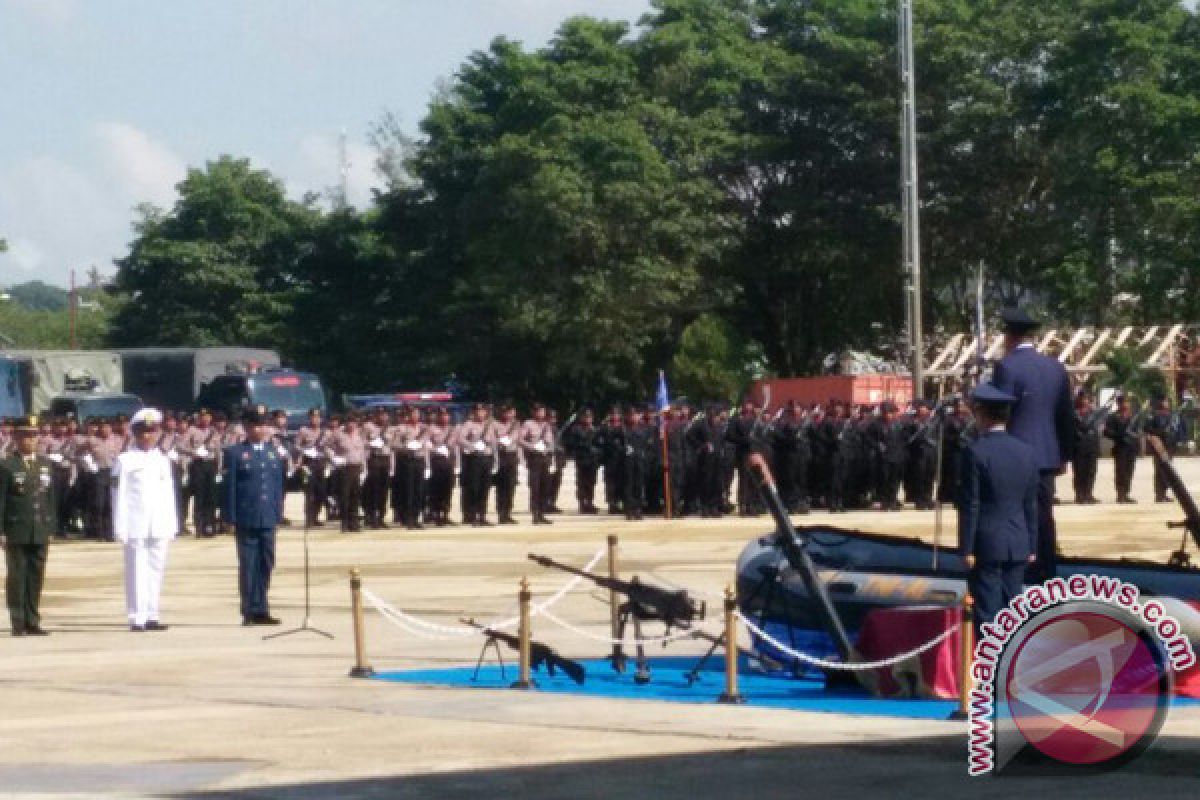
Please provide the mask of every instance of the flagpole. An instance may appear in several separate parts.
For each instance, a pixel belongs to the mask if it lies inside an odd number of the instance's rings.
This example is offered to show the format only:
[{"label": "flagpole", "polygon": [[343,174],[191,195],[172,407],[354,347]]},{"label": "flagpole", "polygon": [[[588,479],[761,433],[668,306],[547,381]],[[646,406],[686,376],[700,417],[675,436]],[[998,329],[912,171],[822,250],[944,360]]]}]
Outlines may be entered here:
[{"label": "flagpole", "polygon": [[668,418],[670,407],[669,398],[664,371],[659,369],[659,379],[656,394],[656,403],[659,415],[660,444],[662,456],[663,476],[664,519],[671,519],[673,514],[670,478],[670,470],[668,440]]}]

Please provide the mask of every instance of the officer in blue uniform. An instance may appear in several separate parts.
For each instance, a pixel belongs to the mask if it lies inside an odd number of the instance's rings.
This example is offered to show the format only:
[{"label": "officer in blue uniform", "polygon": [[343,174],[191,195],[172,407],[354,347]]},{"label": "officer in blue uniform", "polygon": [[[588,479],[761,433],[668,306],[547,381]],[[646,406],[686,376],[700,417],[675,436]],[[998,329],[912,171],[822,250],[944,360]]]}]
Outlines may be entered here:
[{"label": "officer in blue uniform", "polygon": [[1034,450],[1005,429],[1015,397],[984,382],[971,395],[980,432],[980,437],[962,452],[959,503],[959,550],[969,570],[968,589],[976,603],[978,624],[991,621],[1022,589],[1027,565],[1037,560],[1037,505],[1040,477]]},{"label": "officer in blue uniform", "polygon": [[270,431],[264,414],[250,410],[243,419],[247,434],[246,441],[225,448],[222,476],[224,520],[234,526],[239,566],[239,590],[243,625],[277,625],[281,621],[270,615],[267,594],[275,561],[275,540],[276,528],[283,516],[282,478],[286,466],[269,440]]},{"label": "officer in blue uniform", "polygon": [[995,367],[992,381],[995,387],[1015,398],[1008,424],[1008,431],[1033,449],[1040,479],[1037,501],[1038,519],[1038,566],[1043,578],[1055,575],[1057,556],[1053,505],[1055,477],[1064,473],[1066,463],[1073,458],[1075,446],[1074,413],[1069,379],[1064,366],[1058,359],[1037,353],[1030,336],[1040,325],[1019,307],[1008,307],[1003,312],[1006,355]]}]

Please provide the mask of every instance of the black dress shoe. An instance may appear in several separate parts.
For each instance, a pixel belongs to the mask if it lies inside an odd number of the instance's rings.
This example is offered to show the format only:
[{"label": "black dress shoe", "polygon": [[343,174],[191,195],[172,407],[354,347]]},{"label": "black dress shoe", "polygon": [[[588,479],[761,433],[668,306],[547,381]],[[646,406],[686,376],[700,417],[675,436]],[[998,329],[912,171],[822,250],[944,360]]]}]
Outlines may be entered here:
[{"label": "black dress shoe", "polygon": [[265,614],[253,618],[253,624],[258,625],[281,625],[281,620],[272,616]]},{"label": "black dress shoe", "polygon": [[143,632],[147,629],[144,625],[132,624],[128,627],[131,632]]},{"label": "black dress shoe", "polygon": [[13,628],[10,634],[14,637],[22,637],[26,635],[26,632],[24,628]]},{"label": "black dress shoe", "polygon": [[150,620],[144,626],[146,631],[166,631],[170,626],[163,624],[156,620]]},{"label": "black dress shoe", "polygon": [[25,630],[26,635],[41,636],[49,635],[49,632],[39,626],[35,625],[33,626],[27,626]]}]

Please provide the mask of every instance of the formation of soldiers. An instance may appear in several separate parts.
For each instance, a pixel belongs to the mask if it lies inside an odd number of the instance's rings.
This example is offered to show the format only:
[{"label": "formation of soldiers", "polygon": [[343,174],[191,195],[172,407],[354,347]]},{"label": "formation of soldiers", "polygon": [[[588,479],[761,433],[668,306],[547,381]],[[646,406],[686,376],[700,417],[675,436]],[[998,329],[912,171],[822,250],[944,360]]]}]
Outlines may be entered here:
[{"label": "formation of soldiers", "polygon": [[[557,513],[563,469],[573,461],[578,513],[619,515],[634,520],[650,515],[717,517],[734,512],[749,517],[763,512],[750,476],[740,468],[751,451],[769,457],[784,501],[793,514],[816,510],[934,508],[934,501],[955,502],[959,455],[975,433],[967,406],[953,397],[938,409],[922,400],[901,409],[890,403],[862,407],[839,402],[808,406],[792,403],[772,412],[747,403],[732,412],[716,404],[699,411],[682,404],[662,412],[636,406],[611,409],[603,421],[586,408],[561,427],[556,412],[537,403],[523,420],[513,406],[473,405],[467,418],[455,424],[448,409],[383,409],[326,417],[312,409],[307,424],[289,436],[284,412],[271,413],[270,443],[287,465],[285,489],[305,493],[305,524],[314,527],[336,521],[344,532],[400,526],[410,529],[457,524],[515,524],[515,491],[522,478],[528,487],[532,523],[551,524],[548,515]],[[111,474],[116,458],[133,440],[126,417],[78,422],[70,417],[41,420],[36,452],[52,462],[59,538],[78,533],[89,539],[111,540]],[[1076,406],[1077,450],[1071,466],[1076,503],[1095,503],[1095,481],[1103,436],[1112,441],[1117,502],[1131,504],[1130,488],[1144,433],[1159,435],[1170,454],[1186,436],[1179,414],[1157,397],[1143,411],[1134,411],[1127,396],[1117,395],[1111,408],[1097,409],[1089,393],[1079,393]],[[165,415],[159,445],[171,462],[182,531],[205,537],[229,532],[220,512],[219,485],[225,449],[246,439],[243,425],[202,409],[193,415]],[[0,422],[0,458],[13,448],[12,423]],[[1169,501],[1166,479],[1155,468],[1155,499]],[[457,522],[452,518],[457,487]]]},{"label": "formation of soldiers", "polygon": [[[560,428],[555,412],[537,404],[523,422],[514,407],[475,404],[466,420],[454,425],[447,411],[383,410],[322,419],[317,411],[295,437],[294,448],[306,477],[306,521],[311,527],[336,518],[344,529],[384,528],[390,507],[392,526],[451,525],[452,493],[457,484],[462,524],[490,526],[489,508],[493,503],[498,524],[513,524],[515,490],[522,472],[529,489],[529,513],[534,524],[550,524],[547,515],[557,513],[562,471],[568,462],[574,462],[576,501],[580,514],[606,513],[636,520],[651,515],[716,517],[736,511],[747,516],[763,513],[750,478],[740,466],[751,451],[770,455],[786,502],[796,514],[823,507],[835,511],[872,506],[892,511],[902,508],[901,498],[919,508],[932,508],[937,462],[937,424],[929,404],[921,402],[902,415],[889,403],[872,410],[833,403],[827,408],[790,405],[777,413],[765,413],[748,404],[734,414],[715,404],[696,414],[686,404],[661,413],[635,406],[612,409],[603,421],[586,408]],[[943,470],[949,475],[969,420],[957,404],[941,422],[951,431],[943,453]]]},{"label": "formation of soldiers", "polygon": [[[52,478],[57,506],[57,538],[79,533],[89,539],[113,541],[112,518],[112,471],[118,456],[130,448],[134,438],[126,416],[111,418],[91,418],[81,424],[73,418],[43,418],[39,423],[36,453],[53,463]],[[196,536],[213,536],[228,530],[219,514],[219,482],[225,447],[245,440],[245,431],[239,423],[231,423],[224,415],[202,410],[193,415],[164,415],[162,435],[157,446],[166,454],[171,464],[181,531],[185,529],[190,504]],[[290,452],[286,428],[286,415],[278,411],[273,417],[275,424],[272,444],[280,450],[280,456]],[[0,455],[7,454],[14,440],[11,423],[0,424]]]}]

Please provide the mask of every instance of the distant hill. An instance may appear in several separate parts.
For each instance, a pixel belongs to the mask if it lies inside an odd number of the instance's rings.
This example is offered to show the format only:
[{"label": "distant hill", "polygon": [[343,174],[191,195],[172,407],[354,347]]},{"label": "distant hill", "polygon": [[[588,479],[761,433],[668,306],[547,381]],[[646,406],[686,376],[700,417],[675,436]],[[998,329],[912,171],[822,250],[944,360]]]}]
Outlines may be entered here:
[{"label": "distant hill", "polygon": [[33,281],[11,286],[7,291],[12,301],[26,309],[34,311],[62,311],[67,309],[69,304],[69,294],[68,290],[49,285],[41,281]]}]

